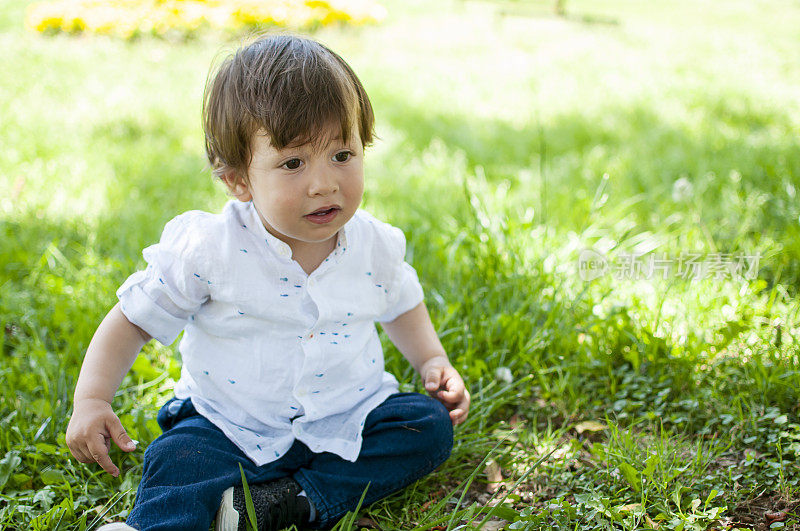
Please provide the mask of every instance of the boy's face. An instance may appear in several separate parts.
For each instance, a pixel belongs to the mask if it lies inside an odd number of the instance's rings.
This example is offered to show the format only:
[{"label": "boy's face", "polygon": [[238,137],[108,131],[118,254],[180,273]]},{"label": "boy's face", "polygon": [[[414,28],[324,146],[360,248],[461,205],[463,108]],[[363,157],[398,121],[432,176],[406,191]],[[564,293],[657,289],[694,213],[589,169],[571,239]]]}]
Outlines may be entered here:
[{"label": "boy's face", "polygon": [[348,142],[342,141],[338,127],[330,127],[324,131],[327,140],[316,147],[311,145],[288,146],[281,150],[275,149],[263,131],[255,134],[251,145],[252,159],[248,169],[249,183],[241,182],[231,187],[231,180],[225,179],[234,195],[242,201],[252,200],[266,229],[273,235],[288,244],[294,252],[319,245],[326,248],[335,243],[335,237],[339,229],[354,215],[362,200],[364,182],[363,171],[364,150],[357,129]]}]

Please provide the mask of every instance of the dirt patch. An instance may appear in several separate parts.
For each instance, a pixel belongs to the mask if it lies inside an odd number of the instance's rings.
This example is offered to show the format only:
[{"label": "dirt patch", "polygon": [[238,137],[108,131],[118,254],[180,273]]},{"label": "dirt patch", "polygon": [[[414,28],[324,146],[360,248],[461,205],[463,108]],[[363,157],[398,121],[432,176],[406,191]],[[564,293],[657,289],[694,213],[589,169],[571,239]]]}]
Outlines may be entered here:
[{"label": "dirt patch", "polygon": [[757,531],[762,531],[770,529],[770,525],[776,522],[785,522],[785,530],[800,530],[799,518],[800,520],[800,499],[788,499],[776,494],[766,494],[756,498],[744,501],[731,511],[730,519],[727,523],[729,529],[738,528],[751,529]]}]

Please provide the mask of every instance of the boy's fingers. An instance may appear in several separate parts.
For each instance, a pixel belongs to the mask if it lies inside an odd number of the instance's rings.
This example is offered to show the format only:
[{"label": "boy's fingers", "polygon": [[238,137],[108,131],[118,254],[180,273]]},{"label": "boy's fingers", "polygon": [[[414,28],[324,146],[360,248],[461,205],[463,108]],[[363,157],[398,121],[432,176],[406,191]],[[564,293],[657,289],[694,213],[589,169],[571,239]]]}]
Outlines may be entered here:
[{"label": "boy's fingers", "polygon": [[465,414],[464,410],[460,409],[453,409],[450,413],[451,422],[455,425],[459,424],[465,420]]},{"label": "boy's fingers", "polygon": [[92,439],[88,444],[88,449],[91,455],[93,461],[97,462],[106,472],[116,477],[119,473],[119,471],[110,458],[106,446],[106,438],[101,434],[97,434],[96,438]]},{"label": "boy's fingers", "polygon": [[455,386],[442,391],[441,394],[447,398],[454,399],[459,399],[464,396],[465,389],[463,385],[461,386]]},{"label": "boy's fingers", "polygon": [[106,427],[115,443],[124,451],[129,452],[135,450],[136,445],[132,439],[128,435],[121,423],[118,417],[114,414],[113,418],[108,419],[106,423]]},{"label": "boy's fingers", "polygon": [[90,458],[92,457],[87,456],[85,452],[77,449],[70,448],[71,451],[76,460],[82,463],[92,462],[94,460]]},{"label": "boy's fingers", "polygon": [[78,442],[76,441],[72,441],[70,446],[68,445],[71,452],[74,457],[78,461],[82,463],[91,463],[95,461],[92,457],[87,444],[83,441]]},{"label": "boy's fingers", "polygon": [[465,414],[468,413],[471,402],[471,397],[469,391],[465,389],[464,394],[464,398],[462,402],[459,406],[460,407],[465,410]]},{"label": "boy's fingers", "polygon": [[446,389],[440,393],[441,396],[449,401],[461,400],[464,396],[465,390],[465,386],[463,382],[460,378],[452,378],[447,381]]},{"label": "boy's fingers", "polygon": [[436,367],[428,370],[425,375],[425,389],[429,392],[434,392],[439,389],[441,380],[441,367]]},{"label": "boy's fingers", "polygon": [[470,396],[468,391],[464,390],[463,394],[459,396],[454,398],[455,405],[453,407],[453,411],[457,410],[461,410],[464,415],[468,412],[470,403]]}]

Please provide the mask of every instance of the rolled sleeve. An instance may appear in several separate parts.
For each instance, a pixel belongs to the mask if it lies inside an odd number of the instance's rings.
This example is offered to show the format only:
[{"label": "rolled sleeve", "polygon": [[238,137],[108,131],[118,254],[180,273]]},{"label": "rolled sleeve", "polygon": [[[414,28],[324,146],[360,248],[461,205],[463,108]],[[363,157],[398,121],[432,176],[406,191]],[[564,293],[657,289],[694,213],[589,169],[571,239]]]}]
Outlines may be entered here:
[{"label": "rolled sleeve", "polygon": [[156,304],[147,294],[143,287],[148,281],[141,278],[144,272],[139,272],[130,277],[117,291],[121,311],[130,322],[141,328],[152,337],[164,345],[169,345],[175,340],[186,324],[186,318],[173,315]]},{"label": "rolled sleeve", "polygon": [[212,282],[208,265],[201,260],[203,255],[197,247],[203,238],[196,238],[185,218],[179,217],[169,222],[165,228],[159,243],[144,249],[143,255],[148,265],[146,269],[130,276],[117,291],[121,310],[127,319],[164,345],[172,344],[185,326],[188,320],[208,299]]},{"label": "rolled sleeve", "polygon": [[417,306],[425,297],[415,269],[405,261],[406,247],[406,237],[399,228],[385,225],[384,240],[389,249],[386,255],[392,263],[393,273],[393,279],[388,289],[387,307],[385,312],[377,318],[377,322],[391,322],[399,316]]},{"label": "rolled sleeve", "polygon": [[424,294],[416,273],[413,267],[404,261],[400,267],[398,273],[398,277],[392,291],[392,297],[390,300],[389,309],[376,320],[379,322],[391,322],[401,315],[412,309],[424,300]]}]

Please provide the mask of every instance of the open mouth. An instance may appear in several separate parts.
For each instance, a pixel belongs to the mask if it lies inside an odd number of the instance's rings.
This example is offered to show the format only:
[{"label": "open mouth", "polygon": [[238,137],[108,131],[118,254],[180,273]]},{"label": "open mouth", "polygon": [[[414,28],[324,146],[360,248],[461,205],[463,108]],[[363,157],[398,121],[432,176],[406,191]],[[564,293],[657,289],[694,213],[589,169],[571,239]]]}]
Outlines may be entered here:
[{"label": "open mouth", "polygon": [[304,217],[315,223],[326,223],[330,221],[337,215],[340,210],[340,208],[336,206],[332,206],[330,207],[322,208],[309,214]]}]

